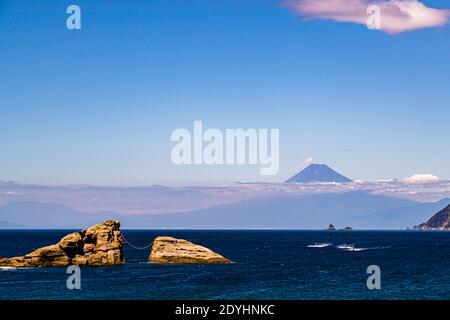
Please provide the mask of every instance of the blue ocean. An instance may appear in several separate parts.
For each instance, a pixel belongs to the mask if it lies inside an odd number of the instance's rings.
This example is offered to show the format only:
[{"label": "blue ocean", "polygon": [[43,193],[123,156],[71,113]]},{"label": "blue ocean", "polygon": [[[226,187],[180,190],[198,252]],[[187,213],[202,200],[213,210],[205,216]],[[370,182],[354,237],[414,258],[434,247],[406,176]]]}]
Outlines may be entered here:
[{"label": "blue ocean", "polygon": [[[0,299],[450,299],[450,232],[390,231],[253,231],[123,230],[124,236],[136,246],[146,246],[157,236],[164,235],[182,238],[207,247],[231,259],[235,263],[227,265],[161,265],[146,263],[151,249],[137,250],[126,244],[124,250],[126,264],[112,267],[81,267],[81,290],[69,290],[66,286],[66,268],[0,269]],[[42,246],[55,243],[70,231],[66,230],[0,230],[0,258],[22,255]],[[369,290],[365,284],[369,276],[366,272],[369,265],[378,265],[381,270],[381,290]]]}]

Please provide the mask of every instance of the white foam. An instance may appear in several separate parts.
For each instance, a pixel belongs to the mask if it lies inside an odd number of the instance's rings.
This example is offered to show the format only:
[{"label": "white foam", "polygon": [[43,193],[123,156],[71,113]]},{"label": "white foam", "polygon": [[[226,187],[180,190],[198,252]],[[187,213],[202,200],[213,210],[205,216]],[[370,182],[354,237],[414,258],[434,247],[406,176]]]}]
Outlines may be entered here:
[{"label": "white foam", "polygon": [[345,244],[337,246],[337,248],[342,249],[346,251],[361,251],[370,250],[383,249],[390,248],[388,247],[374,247],[362,248],[358,248],[353,245],[350,245]]},{"label": "white foam", "polygon": [[2,271],[15,270],[18,268],[10,267],[0,267],[1,272]]},{"label": "white foam", "polygon": [[316,243],[314,244],[309,245],[306,247],[313,248],[323,248],[328,247],[334,244],[330,243]]},{"label": "white foam", "polygon": [[355,251],[364,251],[370,249],[368,248],[348,248],[343,250],[348,251],[352,251],[350,252]]}]

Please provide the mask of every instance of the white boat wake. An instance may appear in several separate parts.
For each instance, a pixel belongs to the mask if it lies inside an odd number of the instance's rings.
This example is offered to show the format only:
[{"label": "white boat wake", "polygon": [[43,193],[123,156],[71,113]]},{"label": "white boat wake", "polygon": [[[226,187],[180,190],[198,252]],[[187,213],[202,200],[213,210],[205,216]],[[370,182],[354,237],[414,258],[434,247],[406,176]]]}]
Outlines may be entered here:
[{"label": "white boat wake", "polygon": [[343,244],[335,246],[340,249],[348,250],[350,249],[354,249],[354,245],[352,244]]},{"label": "white boat wake", "polygon": [[361,251],[370,250],[383,249],[390,248],[388,247],[377,247],[359,248],[355,247],[355,245],[353,244],[343,244],[336,246],[336,247],[345,251],[356,251],[354,252]]},{"label": "white boat wake", "polygon": [[306,247],[313,248],[323,248],[328,247],[334,244],[331,243],[314,243],[316,244],[311,244]]}]

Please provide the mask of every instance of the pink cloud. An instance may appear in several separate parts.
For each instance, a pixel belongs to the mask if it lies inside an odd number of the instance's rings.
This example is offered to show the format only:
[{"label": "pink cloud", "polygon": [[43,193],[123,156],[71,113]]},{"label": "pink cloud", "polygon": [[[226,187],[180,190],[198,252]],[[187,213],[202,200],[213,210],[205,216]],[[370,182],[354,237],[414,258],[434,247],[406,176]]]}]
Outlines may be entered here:
[{"label": "pink cloud", "polygon": [[449,22],[450,14],[450,10],[429,8],[421,2],[417,0],[380,0],[376,1],[372,0],[289,0],[284,3],[293,13],[297,14],[306,19],[320,19],[333,20],[339,22],[347,22],[365,25],[370,15],[366,12],[370,5],[375,5],[379,7],[381,16],[381,30],[391,34],[396,34],[404,32],[427,28],[443,26]]}]

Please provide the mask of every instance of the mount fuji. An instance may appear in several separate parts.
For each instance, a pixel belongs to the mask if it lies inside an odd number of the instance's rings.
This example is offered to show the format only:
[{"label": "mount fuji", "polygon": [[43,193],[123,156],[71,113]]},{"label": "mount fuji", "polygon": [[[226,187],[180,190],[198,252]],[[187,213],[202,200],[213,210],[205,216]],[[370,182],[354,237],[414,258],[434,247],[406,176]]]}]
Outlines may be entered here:
[{"label": "mount fuji", "polygon": [[345,183],[352,182],[352,180],[340,174],[326,165],[324,164],[312,164],[307,167],[294,176],[285,181],[285,183]]}]

